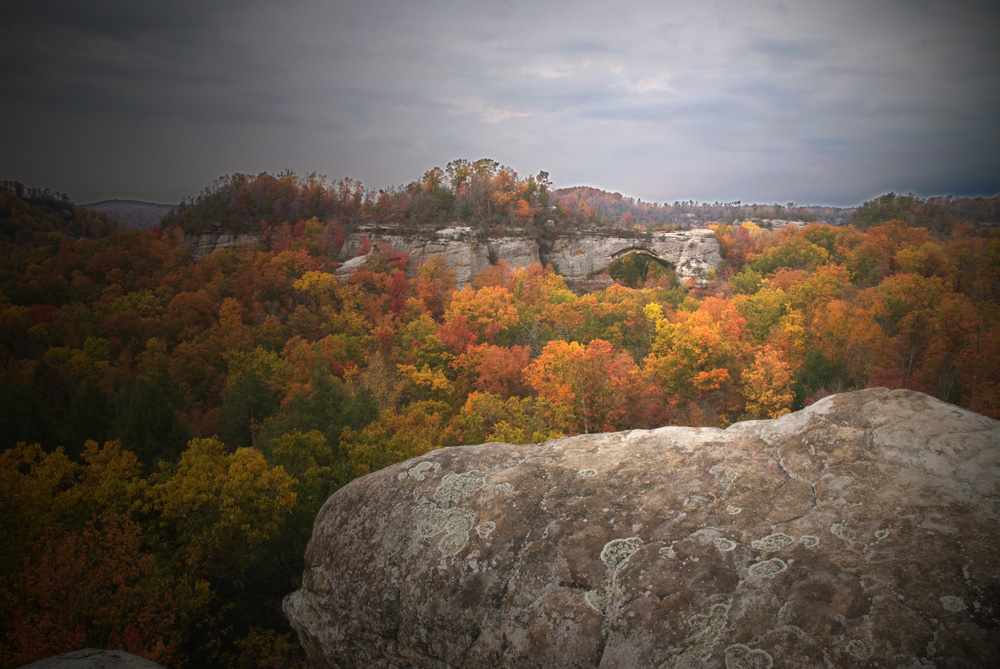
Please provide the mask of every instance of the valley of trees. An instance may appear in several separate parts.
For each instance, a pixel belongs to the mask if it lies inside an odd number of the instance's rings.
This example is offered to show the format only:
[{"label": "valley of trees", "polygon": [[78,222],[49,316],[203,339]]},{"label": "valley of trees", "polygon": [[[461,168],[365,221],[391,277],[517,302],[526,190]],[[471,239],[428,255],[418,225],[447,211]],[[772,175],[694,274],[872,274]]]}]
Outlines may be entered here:
[{"label": "valley of trees", "polygon": [[[429,261],[409,278],[404,257],[384,256],[342,282],[333,276],[345,236],[359,226],[471,225],[485,233],[548,235],[606,222],[585,199],[561,204],[544,173],[526,179],[492,161],[456,161],[404,187],[371,193],[352,180],[330,185],[316,175],[235,175],[224,179],[147,231],[125,230],[102,214],[4,183],[0,195],[0,519],[7,533],[0,557],[0,660],[10,667],[82,647],[118,647],[172,666],[292,667],[304,660],[280,610],[280,599],[298,586],[313,519],[328,495],[358,476],[443,446],[496,441],[522,443],[581,433],[674,425],[725,426],[739,420],[777,417],[831,393],[873,386],[914,389],[1000,419],[1000,230],[971,225],[956,212],[982,210],[987,218],[994,203],[887,196],[860,206],[851,226],[813,224],[770,231],[738,220],[714,225],[725,262],[706,286],[680,285],[671,273],[633,254],[608,271],[618,282],[603,290],[576,295],[551,268],[493,266],[460,289],[441,262]],[[258,248],[224,249],[196,262],[181,236],[213,228],[260,234]]]}]

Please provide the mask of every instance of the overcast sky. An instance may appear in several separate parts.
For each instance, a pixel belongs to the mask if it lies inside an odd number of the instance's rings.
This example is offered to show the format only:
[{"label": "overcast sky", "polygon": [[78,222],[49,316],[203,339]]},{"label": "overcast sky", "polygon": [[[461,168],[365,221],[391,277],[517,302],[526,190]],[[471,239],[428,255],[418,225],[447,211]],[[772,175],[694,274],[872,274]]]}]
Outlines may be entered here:
[{"label": "overcast sky", "polygon": [[981,2],[925,0],[701,0],[633,2],[457,1],[223,0],[30,0],[0,0],[0,177],[66,192],[78,203],[121,197],[171,203],[194,195],[224,174],[291,171],[360,179],[370,189],[407,183],[456,158],[492,158],[524,175],[548,171],[555,186],[590,185],[650,201],[678,200],[853,205],[888,191],[964,195],[1000,195],[1000,8],[984,9]]}]

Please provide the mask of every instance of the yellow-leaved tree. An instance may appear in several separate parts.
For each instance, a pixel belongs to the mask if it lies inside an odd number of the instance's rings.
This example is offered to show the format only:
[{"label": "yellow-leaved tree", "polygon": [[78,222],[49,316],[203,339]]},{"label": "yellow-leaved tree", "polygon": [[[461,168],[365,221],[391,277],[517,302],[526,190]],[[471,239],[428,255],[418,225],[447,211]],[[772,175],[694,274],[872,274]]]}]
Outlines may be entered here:
[{"label": "yellow-leaved tree", "polygon": [[751,364],[743,374],[744,393],[746,397],[746,408],[744,418],[750,419],[775,418],[791,411],[791,405],[795,398],[793,386],[794,376],[791,366],[780,352],[769,346],[759,347]]}]

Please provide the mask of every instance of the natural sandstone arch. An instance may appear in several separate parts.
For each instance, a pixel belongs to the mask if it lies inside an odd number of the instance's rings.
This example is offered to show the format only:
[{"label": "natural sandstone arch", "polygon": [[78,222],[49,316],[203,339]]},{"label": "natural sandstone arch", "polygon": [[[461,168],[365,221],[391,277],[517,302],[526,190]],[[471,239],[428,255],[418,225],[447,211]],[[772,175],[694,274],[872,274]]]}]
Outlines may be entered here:
[{"label": "natural sandstone arch", "polygon": [[633,247],[617,252],[611,256],[611,264],[620,259],[632,254],[643,255],[652,259],[663,266],[674,269],[675,265],[647,248],[639,247]]},{"label": "natural sandstone arch", "polygon": [[616,260],[625,256],[632,254],[644,255],[654,260],[665,267],[676,268],[676,257],[665,256],[649,248],[645,245],[637,245],[627,249],[624,249],[613,257],[612,260]]},{"label": "natural sandstone arch", "polygon": [[433,255],[441,256],[449,269],[454,269],[456,285],[461,286],[471,282],[472,277],[487,268],[493,259],[503,259],[515,268],[537,263],[553,265],[571,286],[586,283],[603,273],[618,255],[630,252],[645,252],[659,262],[673,265],[679,279],[702,280],[721,263],[717,241],[712,230],[700,229],[668,233],[620,233],[582,232],[557,238],[545,249],[540,248],[537,240],[526,237],[513,237],[478,239],[469,227],[456,227],[436,231],[429,230],[419,234],[375,234],[373,230],[350,234],[344,245],[344,253],[354,257],[339,268],[337,274],[345,279],[367,260],[360,254],[364,241],[385,246],[392,253],[406,253],[409,259],[409,270],[412,274],[419,264]]},{"label": "natural sandstone arch", "polygon": [[715,269],[721,261],[716,238],[711,230],[697,229],[682,232],[623,235],[603,235],[569,236],[556,240],[550,252],[544,255],[543,262],[552,263],[569,283],[588,281],[603,273],[615,259],[629,253],[643,253],[663,264],[672,265],[679,278],[699,281],[705,278],[708,270]]},{"label": "natural sandstone arch", "polygon": [[[602,275],[609,275],[611,279],[617,282],[623,282],[631,287],[641,287],[647,280],[666,277],[671,277],[672,281],[677,282],[675,265],[646,248],[639,247],[621,251],[612,257],[610,263],[603,271]],[[644,259],[638,262],[637,258]]]}]

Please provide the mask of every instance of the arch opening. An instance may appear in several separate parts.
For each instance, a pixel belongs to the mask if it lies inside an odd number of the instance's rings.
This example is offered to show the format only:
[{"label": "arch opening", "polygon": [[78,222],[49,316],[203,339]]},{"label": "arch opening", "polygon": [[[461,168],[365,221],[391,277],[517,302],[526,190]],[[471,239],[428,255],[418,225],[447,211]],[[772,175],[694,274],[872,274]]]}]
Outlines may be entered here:
[{"label": "arch opening", "polygon": [[630,249],[616,255],[605,271],[616,283],[632,288],[641,288],[650,283],[657,285],[667,284],[672,287],[678,287],[680,283],[677,277],[674,265],[663,260],[648,250],[642,249]]}]

